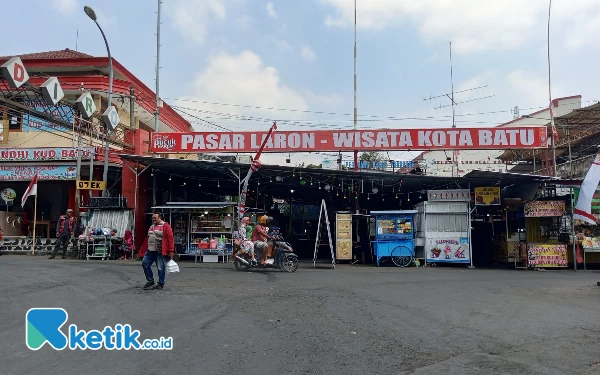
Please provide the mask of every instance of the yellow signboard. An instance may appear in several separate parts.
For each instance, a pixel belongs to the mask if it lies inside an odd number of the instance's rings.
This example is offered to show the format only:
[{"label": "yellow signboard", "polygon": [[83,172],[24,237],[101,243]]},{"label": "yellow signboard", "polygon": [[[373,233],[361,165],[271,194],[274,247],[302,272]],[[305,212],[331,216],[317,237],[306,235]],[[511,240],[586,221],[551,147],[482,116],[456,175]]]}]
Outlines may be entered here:
[{"label": "yellow signboard", "polygon": [[76,181],[77,185],[77,189],[82,190],[105,190],[105,183],[102,181],[94,181],[78,180]]},{"label": "yellow signboard", "polygon": [[475,205],[501,205],[500,187],[477,187],[474,189],[475,195]]},{"label": "yellow signboard", "polygon": [[530,243],[527,244],[528,256],[528,264],[533,267],[541,267],[545,268],[556,267],[568,267],[567,248],[566,244],[542,244]]}]

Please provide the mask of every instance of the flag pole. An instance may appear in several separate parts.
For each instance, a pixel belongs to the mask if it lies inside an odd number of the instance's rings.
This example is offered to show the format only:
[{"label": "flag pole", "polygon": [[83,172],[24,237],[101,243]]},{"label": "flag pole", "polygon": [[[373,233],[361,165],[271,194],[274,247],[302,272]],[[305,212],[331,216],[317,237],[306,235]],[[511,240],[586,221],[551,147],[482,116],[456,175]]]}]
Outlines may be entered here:
[{"label": "flag pole", "polygon": [[31,251],[32,255],[35,255],[36,232],[36,228],[37,210],[37,195],[38,197],[37,191],[35,195],[34,208],[34,213],[33,232],[33,238]]}]

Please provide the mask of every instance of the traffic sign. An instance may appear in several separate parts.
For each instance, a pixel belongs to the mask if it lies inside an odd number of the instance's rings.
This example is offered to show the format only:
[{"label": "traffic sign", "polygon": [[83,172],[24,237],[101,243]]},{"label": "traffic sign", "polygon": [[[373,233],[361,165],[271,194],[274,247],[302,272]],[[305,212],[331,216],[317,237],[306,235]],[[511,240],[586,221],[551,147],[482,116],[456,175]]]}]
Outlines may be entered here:
[{"label": "traffic sign", "polygon": [[78,180],[76,181],[77,185],[77,189],[82,190],[105,190],[105,183],[102,181],[94,181]]}]

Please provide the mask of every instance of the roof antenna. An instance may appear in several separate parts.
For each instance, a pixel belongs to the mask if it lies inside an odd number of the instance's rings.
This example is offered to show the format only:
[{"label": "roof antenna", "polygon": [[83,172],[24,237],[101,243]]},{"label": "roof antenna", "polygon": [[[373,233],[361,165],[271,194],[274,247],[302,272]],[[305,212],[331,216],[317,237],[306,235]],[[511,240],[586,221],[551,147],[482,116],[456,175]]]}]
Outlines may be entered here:
[{"label": "roof antenna", "polygon": [[78,51],[78,41],[79,31],[78,33],[79,29],[79,25],[77,26],[76,35],[76,46],[75,51]]}]

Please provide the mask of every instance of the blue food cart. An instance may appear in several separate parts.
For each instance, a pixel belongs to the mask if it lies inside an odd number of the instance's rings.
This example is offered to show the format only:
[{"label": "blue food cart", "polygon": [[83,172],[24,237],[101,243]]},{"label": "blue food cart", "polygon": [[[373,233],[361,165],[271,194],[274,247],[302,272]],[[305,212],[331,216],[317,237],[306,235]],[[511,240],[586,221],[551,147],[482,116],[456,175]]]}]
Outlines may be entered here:
[{"label": "blue food cart", "polygon": [[414,227],[413,218],[417,211],[413,210],[399,210],[397,211],[374,211],[370,213],[375,219],[376,236],[373,242],[373,250],[377,266],[379,266],[381,258],[389,257],[396,266],[402,267],[406,267],[413,263],[415,255],[414,248]]}]

